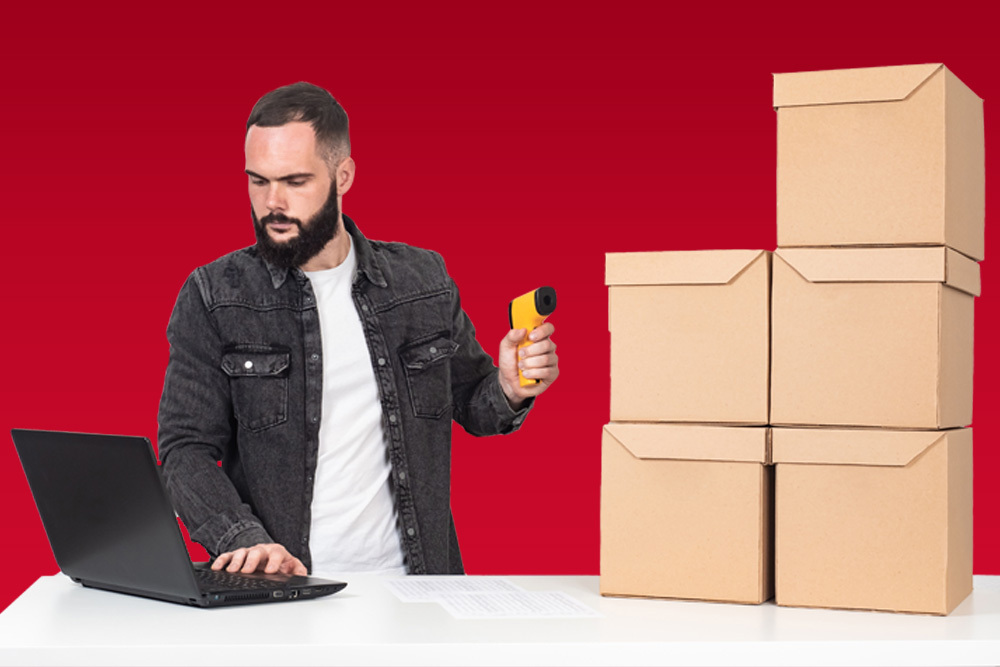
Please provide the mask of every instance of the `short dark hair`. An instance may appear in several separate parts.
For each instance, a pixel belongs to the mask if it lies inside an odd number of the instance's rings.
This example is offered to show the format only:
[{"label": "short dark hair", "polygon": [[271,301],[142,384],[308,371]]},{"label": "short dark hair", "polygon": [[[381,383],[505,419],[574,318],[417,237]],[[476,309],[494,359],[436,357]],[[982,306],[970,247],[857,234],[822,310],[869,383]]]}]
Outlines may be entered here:
[{"label": "short dark hair", "polygon": [[327,90],[307,82],[299,82],[274,89],[261,97],[254,106],[247,122],[247,131],[254,125],[262,127],[277,127],[296,121],[310,123],[316,135],[317,144],[327,160],[350,155],[350,145],[348,117],[344,109]]}]

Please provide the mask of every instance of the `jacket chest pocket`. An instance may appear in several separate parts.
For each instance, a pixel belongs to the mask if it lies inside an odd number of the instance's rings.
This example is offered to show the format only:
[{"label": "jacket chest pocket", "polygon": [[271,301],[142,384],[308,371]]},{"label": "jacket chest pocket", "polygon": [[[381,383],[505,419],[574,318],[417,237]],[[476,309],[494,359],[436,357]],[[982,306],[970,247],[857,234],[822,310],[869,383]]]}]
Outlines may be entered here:
[{"label": "jacket chest pocket", "polygon": [[459,346],[445,335],[405,347],[399,352],[407,382],[409,396],[414,415],[418,417],[431,418],[438,418],[451,408],[451,358]]},{"label": "jacket chest pocket", "polygon": [[235,417],[239,424],[248,431],[260,431],[288,421],[288,380],[289,352],[235,351],[224,353],[221,368],[229,377]]}]

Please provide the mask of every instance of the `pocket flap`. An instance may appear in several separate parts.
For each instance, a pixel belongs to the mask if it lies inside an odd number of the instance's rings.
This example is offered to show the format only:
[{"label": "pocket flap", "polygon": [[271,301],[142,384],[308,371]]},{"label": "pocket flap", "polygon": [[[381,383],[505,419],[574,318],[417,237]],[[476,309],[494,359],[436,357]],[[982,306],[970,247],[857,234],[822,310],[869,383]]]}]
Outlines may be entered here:
[{"label": "pocket flap", "polygon": [[405,366],[410,369],[419,370],[441,359],[449,357],[454,354],[458,347],[457,343],[444,336],[439,336],[399,350],[400,356]]},{"label": "pocket flap", "polygon": [[225,373],[232,377],[250,376],[254,377],[279,376],[284,375],[289,366],[289,352],[281,352],[233,351],[223,354],[221,366]]}]

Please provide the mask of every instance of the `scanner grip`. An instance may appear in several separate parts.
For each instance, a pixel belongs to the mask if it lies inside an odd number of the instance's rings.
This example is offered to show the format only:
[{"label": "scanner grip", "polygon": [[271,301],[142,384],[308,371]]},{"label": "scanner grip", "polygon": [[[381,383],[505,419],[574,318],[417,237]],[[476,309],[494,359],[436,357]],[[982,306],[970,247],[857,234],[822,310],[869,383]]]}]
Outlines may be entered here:
[{"label": "scanner grip", "polygon": [[[518,351],[532,343],[527,337],[532,331],[543,323],[550,314],[555,310],[557,301],[555,289],[548,286],[544,286],[520,296],[510,302],[508,312],[511,329],[526,329],[525,339],[518,345]],[[538,380],[525,378],[519,369],[520,386],[527,386],[537,383]]]}]

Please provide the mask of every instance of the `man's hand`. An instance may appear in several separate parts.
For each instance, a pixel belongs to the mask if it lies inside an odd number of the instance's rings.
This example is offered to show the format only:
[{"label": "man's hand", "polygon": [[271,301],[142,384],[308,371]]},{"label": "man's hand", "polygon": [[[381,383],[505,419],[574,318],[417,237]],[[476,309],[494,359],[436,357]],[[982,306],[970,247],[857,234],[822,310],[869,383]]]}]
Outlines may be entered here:
[{"label": "man's hand", "polygon": [[282,544],[272,543],[261,543],[249,548],[242,548],[219,555],[212,564],[211,569],[220,570],[224,568],[229,572],[251,573],[261,571],[271,574],[278,573],[306,576],[309,572],[300,560],[289,553]]},{"label": "man's hand", "polygon": [[[558,358],[555,353],[556,345],[549,339],[554,332],[554,326],[547,322],[533,330],[528,339],[533,343],[518,351],[518,345],[524,340],[526,329],[511,330],[500,343],[499,358],[499,382],[512,408],[518,410],[527,398],[537,396],[543,392],[555,381],[559,374]],[[518,375],[520,368],[525,378],[540,381],[521,387]]]}]

